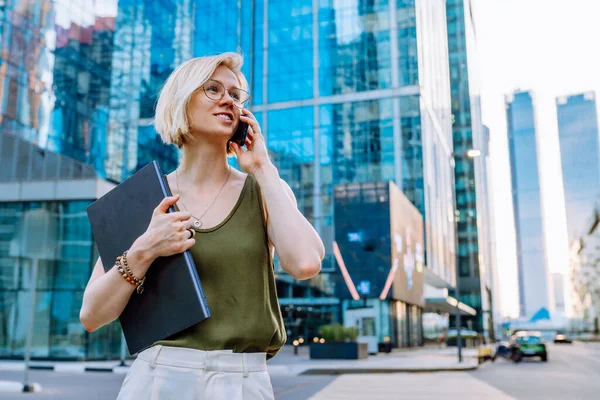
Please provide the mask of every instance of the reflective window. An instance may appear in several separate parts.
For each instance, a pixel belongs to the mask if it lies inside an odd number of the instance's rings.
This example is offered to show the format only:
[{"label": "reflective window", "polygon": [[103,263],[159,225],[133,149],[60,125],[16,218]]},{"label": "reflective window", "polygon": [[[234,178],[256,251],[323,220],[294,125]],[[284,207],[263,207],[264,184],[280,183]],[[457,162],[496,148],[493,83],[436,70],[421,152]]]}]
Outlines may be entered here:
[{"label": "reflective window", "polygon": [[312,219],[313,215],[313,164],[314,156],[313,107],[303,107],[278,111],[272,111],[268,113],[268,130],[267,137],[268,145],[272,159],[279,171],[281,178],[288,182],[294,192],[297,199],[299,208],[307,218]]},{"label": "reflective window", "polygon": [[268,90],[268,102],[276,102],[312,98],[313,90],[312,8],[312,0],[289,0],[287,1],[270,1],[268,5],[268,70],[267,74]]},{"label": "reflective window", "polygon": [[[109,347],[117,347],[113,354],[119,355],[120,341],[118,323],[110,324],[91,336],[92,341],[87,342],[88,337],[79,320],[83,291],[91,273],[91,269],[97,258],[97,253],[93,247],[91,230],[85,209],[92,201],[63,201],[55,202],[0,203],[0,301],[0,356],[22,356],[28,324],[29,311],[31,307],[33,263],[32,256],[38,246],[47,249],[39,255],[36,285],[35,323],[32,352],[33,357],[84,358],[89,349],[91,358],[105,358]],[[26,218],[44,218],[47,235],[40,239],[22,233],[27,229]],[[104,352],[95,354],[92,349],[98,346],[105,346]],[[104,337],[104,332],[112,332],[116,329],[117,335],[110,338]],[[118,340],[116,345],[109,341]]]},{"label": "reflective window", "polygon": [[[336,94],[358,92],[391,87],[391,76],[389,14],[387,2],[351,2],[321,1],[319,11],[319,76],[320,86],[319,91],[322,96]],[[416,60],[415,58],[413,68],[416,78]],[[416,55],[416,43],[413,43],[414,47]],[[403,42],[400,47],[406,46]]]},{"label": "reflective window", "polygon": [[600,186],[600,152],[595,94],[593,92],[589,92],[557,99],[557,111],[562,171],[569,243],[578,235],[585,233],[590,215],[594,207]]}]

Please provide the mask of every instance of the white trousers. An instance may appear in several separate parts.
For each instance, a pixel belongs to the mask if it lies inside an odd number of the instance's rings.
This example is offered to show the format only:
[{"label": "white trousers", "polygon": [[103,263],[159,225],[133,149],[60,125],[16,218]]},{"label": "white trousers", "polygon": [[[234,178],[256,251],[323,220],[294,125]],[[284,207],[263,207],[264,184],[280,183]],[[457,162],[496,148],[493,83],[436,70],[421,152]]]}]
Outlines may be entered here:
[{"label": "white trousers", "polygon": [[139,353],[126,375],[117,400],[262,400],[275,400],[269,374],[266,367],[266,353],[234,353],[230,350],[214,351],[206,351],[157,345]]}]

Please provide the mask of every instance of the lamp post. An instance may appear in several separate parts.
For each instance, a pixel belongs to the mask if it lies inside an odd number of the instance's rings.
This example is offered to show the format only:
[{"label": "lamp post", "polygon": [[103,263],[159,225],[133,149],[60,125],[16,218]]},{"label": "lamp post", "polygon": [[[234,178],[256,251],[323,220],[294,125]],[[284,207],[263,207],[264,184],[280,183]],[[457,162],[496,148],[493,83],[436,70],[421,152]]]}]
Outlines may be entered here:
[{"label": "lamp post", "polygon": [[29,259],[31,267],[30,283],[31,297],[31,304],[28,317],[24,351],[24,365],[23,392],[32,392],[36,390],[36,385],[30,382],[30,366],[33,342],[37,295],[37,284],[39,264],[39,260],[57,260],[57,253],[58,233],[60,229],[57,214],[43,208],[24,211],[21,217],[18,234],[13,238],[9,247],[9,254],[18,260]]},{"label": "lamp post", "polygon": [[127,347],[125,337],[123,332],[121,329],[121,334],[120,353],[120,361],[119,366],[122,367],[126,366],[125,359],[126,361],[126,353]]},{"label": "lamp post", "polygon": [[[450,164],[452,168],[452,177],[453,187],[452,192],[454,214],[454,228],[455,266],[456,280],[455,291],[456,301],[455,316],[457,336],[457,342],[458,362],[462,363],[463,359],[462,352],[461,318],[460,303],[460,277],[459,254],[458,227],[458,219],[457,215],[458,209],[456,191],[456,176],[455,172],[456,164],[456,154],[453,152],[450,157]],[[468,158],[472,159],[481,156],[481,150],[475,149],[470,149],[465,154]]]}]

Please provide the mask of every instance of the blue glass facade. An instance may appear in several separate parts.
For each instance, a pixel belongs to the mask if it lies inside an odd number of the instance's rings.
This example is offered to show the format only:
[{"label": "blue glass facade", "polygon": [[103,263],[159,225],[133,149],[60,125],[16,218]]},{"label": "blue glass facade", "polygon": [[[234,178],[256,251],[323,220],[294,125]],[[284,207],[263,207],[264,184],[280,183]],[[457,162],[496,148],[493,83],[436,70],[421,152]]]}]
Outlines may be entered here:
[{"label": "blue glass facade", "polygon": [[[299,207],[320,233],[327,249],[322,275],[308,282],[288,282],[286,275],[280,275],[280,297],[285,308],[284,316],[302,302],[322,303],[333,298],[336,288],[345,285],[338,273],[332,250],[336,219],[333,207],[333,188],[338,185],[394,180],[425,217],[427,267],[451,285],[454,281],[454,240],[450,159],[452,144],[444,1],[356,1],[352,2],[296,0],[283,3],[255,1],[252,33],[242,32],[252,37],[251,69],[248,73],[253,77],[253,110],[259,113],[272,157],[283,179],[289,182],[298,199]],[[311,333],[293,328],[290,337]],[[294,293],[301,293],[304,299],[298,299]],[[340,318],[334,312],[329,318]]]},{"label": "blue glass facade", "polygon": [[567,219],[567,229],[570,242],[587,231],[587,223],[600,193],[600,151],[597,113],[595,96],[593,92],[557,98],[557,110],[564,194]]},{"label": "blue glass facade", "polygon": [[117,322],[93,333],[86,333],[79,321],[79,313],[83,296],[83,291],[91,273],[91,265],[98,259],[85,209],[93,200],[74,200],[70,201],[18,202],[0,203],[0,225],[2,229],[0,236],[0,357],[22,357],[31,305],[32,260],[25,254],[17,254],[18,243],[22,232],[23,220],[28,213],[42,211],[54,217],[55,222],[50,228],[58,253],[51,259],[39,261],[35,318],[35,329],[32,344],[32,357],[41,358],[96,359],[110,357],[118,357],[120,348],[120,328]]},{"label": "blue glass facade", "polygon": [[[61,162],[55,152],[94,167],[96,176],[119,182],[153,159],[157,159],[166,171],[174,169],[179,156],[175,148],[164,146],[150,125],[159,88],[175,66],[192,57],[195,3],[190,0],[154,1],[107,0],[90,3],[90,7],[82,7],[80,2],[43,0],[34,2],[8,1],[0,6],[0,129],[0,155],[3,165],[0,182],[72,179],[82,170],[81,164]],[[40,358],[96,358],[118,357],[121,333],[117,322],[92,333],[86,333],[81,326],[78,315],[84,288],[97,256],[84,208],[96,198],[92,195],[87,199],[67,200],[13,201],[0,204],[0,357],[22,357],[31,290],[30,285],[31,261],[11,253],[24,216],[32,210],[47,210],[61,221],[56,233],[56,244],[60,250],[55,259],[41,262],[37,290],[35,335],[33,341],[33,356]],[[28,147],[16,137],[37,145],[25,157],[6,163],[12,154],[20,153]]]},{"label": "blue glass facade", "polygon": [[[483,133],[476,56],[475,33],[470,0],[447,0],[447,19],[453,125],[453,141],[454,147],[457,214],[459,282],[461,295],[459,299],[477,311],[476,317],[466,317],[468,327],[482,333],[488,331],[492,325],[489,315],[483,315],[491,309],[491,298],[488,294],[491,289],[494,261],[489,248],[492,225],[490,218],[488,193],[486,189],[487,177],[486,139]],[[481,157],[474,159],[467,154],[472,148],[482,151]]]},{"label": "blue glass facade", "polygon": [[0,128],[34,143],[45,149],[65,155],[94,166],[100,176],[120,182],[152,158],[160,159],[167,170],[174,167],[178,157],[174,150],[154,144],[155,135],[149,134],[146,126],[150,122],[158,89],[175,66],[192,56],[192,1],[127,1],[107,0],[85,9],[67,2],[56,3],[46,0],[34,3],[10,2],[0,9],[2,57],[0,61]]},{"label": "blue glass facade", "polygon": [[520,308],[520,314],[529,318],[542,308],[552,312],[554,305],[552,299],[546,255],[541,197],[539,167],[537,147],[538,134],[536,128],[534,101],[530,92],[518,92],[506,97],[508,140],[512,187],[514,216],[517,244],[517,254]]}]

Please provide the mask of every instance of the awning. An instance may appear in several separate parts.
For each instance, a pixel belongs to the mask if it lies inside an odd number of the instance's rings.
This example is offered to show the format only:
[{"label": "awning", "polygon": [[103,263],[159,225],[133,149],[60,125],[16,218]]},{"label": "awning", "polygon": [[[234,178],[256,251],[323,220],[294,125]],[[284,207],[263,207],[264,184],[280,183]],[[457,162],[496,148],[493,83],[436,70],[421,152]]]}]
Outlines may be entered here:
[{"label": "awning", "polygon": [[477,315],[476,310],[469,306],[463,303],[460,303],[459,304],[455,298],[449,296],[445,298],[426,298],[423,312],[427,312],[446,313],[452,314],[456,312],[456,307],[458,303],[458,307],[461,311],[461,315],[469,316],[473,316]]},{"label": "awning", "polygon": [[427,284],[436,288],[442,289],[444,288],[448,289],[452,289],[452,285],[448,282],[443,279],[431,270],[428,268],[424,268],[424,280],[425,284]]}]

